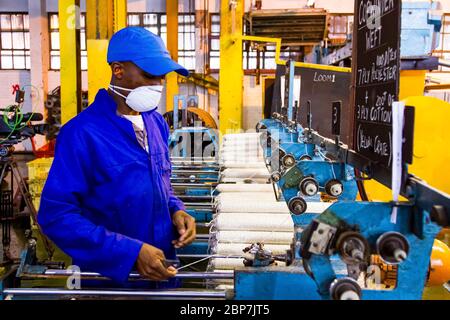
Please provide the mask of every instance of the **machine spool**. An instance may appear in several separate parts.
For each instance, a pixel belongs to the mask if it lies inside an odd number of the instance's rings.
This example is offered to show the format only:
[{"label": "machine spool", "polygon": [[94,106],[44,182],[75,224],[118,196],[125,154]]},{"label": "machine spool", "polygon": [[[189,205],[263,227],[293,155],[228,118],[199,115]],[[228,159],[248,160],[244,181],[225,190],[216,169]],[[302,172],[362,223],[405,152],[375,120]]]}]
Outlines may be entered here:
[{"label": "machine spool", "polygon": [[386,232],[377,239],[376,246],[378,253],[383,261],[388,264],[396,265],[402,262],[407,258],[409,251],[409,243],[407,239],[400,233],[396,232]]},{"label": "machine spool", "polygon": [[302,194],[306,196],[312,196],[316,195],[319,190],[319,186],[316,180],[312,177],[306,177],[300,182],[299,187],[299,188]]},{"label": "machine spool", "polygon": [[347,264],[356,264],[364,262],[369,260],[370,256],[370,246],[367,240],[360,233],[352,231],[348,231],[342,233],[339,237],[336,244],[336,248],[342,260]]},{"label": "machine spool", "polygon": [[328,181],[325,186],[325,192],[329,195],[334,197],[338,197],[343,193],[344,189],[343,185],[339,180],[335,179],[332,179]]},{"label": "machine spool", "polygon": [[361,289],[358,283],[353,279],[349,277],[344,277],[342,278],[336,279],[331,283],[330,288],[330,297],[334,300],[361,300]]},{"label": "machine spool", "polygon": [[287,168],[289,168],[295,165],[295,161],[296,163],[294,156],[291,154],[285,154],[281,160],[283,166]]},{"label": "machine spool", "polygon": [[306,210],[307,208],[307,204],[305,200],[301,197],[297,196],[292,198],[291,198],[288,203],[288,207],[290,211],[293,215],[299,215],[303,214]]}]

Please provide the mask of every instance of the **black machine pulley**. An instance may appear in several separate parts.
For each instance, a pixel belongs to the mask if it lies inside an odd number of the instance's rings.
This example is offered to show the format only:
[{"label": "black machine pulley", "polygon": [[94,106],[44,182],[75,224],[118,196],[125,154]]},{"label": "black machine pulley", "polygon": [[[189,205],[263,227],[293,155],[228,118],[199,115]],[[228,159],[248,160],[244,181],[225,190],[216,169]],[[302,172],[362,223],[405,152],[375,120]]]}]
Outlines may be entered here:
[{"label": "black machine pulley", "polygon": [[398,232],[392,231],[381,234],[377,240],[376,245],[377,251],[381,258],[385,263],[395,265],[400,263],[407,259],[409,251],[409,243],[405,236]]},{"label": "black machine pulley", "polygon": [[291,198],[288,203],[288,207],[290,211],[293,215],[299,215],[303,214],[306,210],[307,208],[307,204],[305,200],[301,197],[297,196],[292,198]]},{"label": "black machine pulley", "polygon": [[336,279],[331,283],[330,288],[330,295],[331,299],[336,300],[360,300],[362,291],[358,283],[353,279],[349,277],[345,277]]},{"label": "black machine pulley", "polygon": [[307,177],[303,178],[299,185],[299,189],[303,195],[308,196],[312,196],[316,195],[319,190],[319,186],[316,180],[312,177]]}]

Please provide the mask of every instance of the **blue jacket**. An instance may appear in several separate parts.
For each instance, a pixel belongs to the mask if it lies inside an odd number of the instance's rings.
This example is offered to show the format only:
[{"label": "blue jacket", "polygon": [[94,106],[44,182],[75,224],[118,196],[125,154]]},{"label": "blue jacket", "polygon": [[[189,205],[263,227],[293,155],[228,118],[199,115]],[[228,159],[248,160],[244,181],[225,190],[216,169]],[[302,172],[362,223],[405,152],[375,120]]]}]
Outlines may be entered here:
[{"label": "blue jacket", "polygon": [[166,259],[176,259],[176,253],[171,241],[179,236],[172,223],[171,215],[178,210],[184,210],[183,203],[174,196],[170,181],[171,168],[168,146],[169,129],[162,116],[156,111],[142,113],[147,132],[149,145],[149,154],[140,146],[136,138],[132,123],[116,114],[117,106],[106,90],[102,89],[97,94],[94,102],[86,109],[62,127],[57,139],[55,157],[42,193],[38,217],[38,221],[44,233],[60,248],[73,258],[73,265],[78,265],[82,270],[98,272],[120,283],[124,283],[136,260],[143,242],[150,244],[164,251]]}]

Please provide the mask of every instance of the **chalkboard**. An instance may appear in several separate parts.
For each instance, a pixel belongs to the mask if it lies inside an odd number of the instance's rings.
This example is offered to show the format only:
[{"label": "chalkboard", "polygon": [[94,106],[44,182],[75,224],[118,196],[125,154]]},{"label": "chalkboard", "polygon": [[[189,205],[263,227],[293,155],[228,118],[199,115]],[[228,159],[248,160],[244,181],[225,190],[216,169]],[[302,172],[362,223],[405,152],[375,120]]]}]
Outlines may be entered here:
[{"label": "chalkboard", "polygon": [[400,24],[401,0],[355,0],[355,24],[352,68],[353,72],[353,82],[355,90],[354,104],[353,148],[357,152],[385,168],[391,168],[392,162],[392,102],[398,101],[400,60]]},{"label": "chalkboard", "polygon": [[[296,65],[294,74],[301,77],[300,98],[296,119],[304,128],[308,127],[307,114],[307,110],[308,100],[311,104],[311,112],[312,116],[311,123],[311,127],[321,135],[330,138],[334,138],[332,131],[332,113],[333,103],[337,101],[341,101],[340,128],[342,141],[347,144],[351,143],[352,132],[351,121],[349,121],[353,116],[353,111],[350,107],[350,96],[351,74],[350,72],[333,71],[320,68],[300,67]],[[286,66],[282,65],[277,65],[276,74],[276,79],[273,91],[272,112],[276,112],[281,113],[281,76],[285,75],[286,70]]]}]

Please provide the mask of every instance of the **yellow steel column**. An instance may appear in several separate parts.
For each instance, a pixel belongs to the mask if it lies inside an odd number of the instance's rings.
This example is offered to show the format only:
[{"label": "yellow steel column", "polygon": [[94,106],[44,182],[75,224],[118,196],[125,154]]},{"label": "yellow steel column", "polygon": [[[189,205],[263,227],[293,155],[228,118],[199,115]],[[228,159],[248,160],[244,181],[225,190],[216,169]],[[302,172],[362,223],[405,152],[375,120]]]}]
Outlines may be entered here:
[{"label": "yellow steel column", "polygon": [[121,29],[126,27],[127,25],[127,0],[113,0],[113,32],[116,32]]},{"label": "yellow steel column", "polygon": [[64,124],[76,115],[81,109],[81,88],[80,47],[80,11],[79,0],[59,0],[58,6],[59,14],[60,59],[61,107],[61,122]]},{"label": "yellow steel column", "polygon": [[92,103],[99,89],[107,87],[111,77],[111,71],[106,59],[109,40],[114,32],[118,31],[126,26],[126,13],[127,11],[126,0],[92,0],[86,2],[86,27],[88,66],[88,95],[89,103]]},{"label": "yellow steel column", "polygon": [[[174,61],[178,61],[178,0],[166,0],[167,27],[167,48],[171,56]],[[178,74],[175,72],[171,72],[165,77],[166,83],[166,112],[172,110],[173,110],[173,96],[178,94]]]},{"label": "yellow steel column", "polygon": [[239,130],[242,128],[243,94],[243,77],[242,54],[242,24],[244,8],[244,0],[231,1],[223,0],[221,4],[220,52],[219,92],[219,113],[220,131],[223,135],[224,133]]}]

